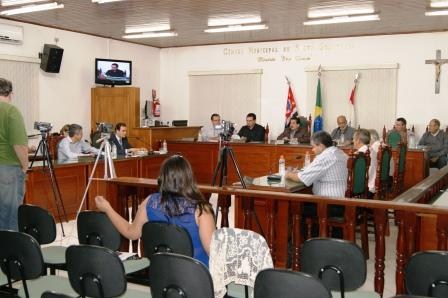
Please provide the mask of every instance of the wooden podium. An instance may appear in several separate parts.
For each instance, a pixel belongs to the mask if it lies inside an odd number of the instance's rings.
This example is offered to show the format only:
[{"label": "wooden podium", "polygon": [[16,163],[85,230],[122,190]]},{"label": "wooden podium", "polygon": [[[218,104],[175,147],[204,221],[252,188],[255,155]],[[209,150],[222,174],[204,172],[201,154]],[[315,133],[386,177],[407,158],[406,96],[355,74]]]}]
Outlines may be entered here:
[{"label": "wooden podium", "polygon": [[129,137],[132,144],[137,147],[143,146],[146,147],[149,145],[153,150],[159,150],[159,141],[168,140],[177,140],[186,139],[197,140],[198,136],[201,126],[186,126],[184,127],[159,127],[137,128],[133,128],[131,133]]}]

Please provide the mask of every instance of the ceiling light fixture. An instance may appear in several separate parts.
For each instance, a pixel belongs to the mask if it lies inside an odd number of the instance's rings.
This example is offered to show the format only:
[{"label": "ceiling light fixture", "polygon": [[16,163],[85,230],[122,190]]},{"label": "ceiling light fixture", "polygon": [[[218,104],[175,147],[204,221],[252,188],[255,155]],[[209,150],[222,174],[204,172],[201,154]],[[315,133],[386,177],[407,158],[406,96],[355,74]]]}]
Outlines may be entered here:
[{"label": "ceiling light fixture", "polygon": [[126,1],[124,0],[92,0],[92,3],[104,4],[105,3],[117,2]]},{"label": "ceiling light fixture", "polygon": [[379,15],[377,14],[370,14],[368,15],[344,16],[340,16],[331,18],[319,19],[309,20],[302,23],[305,25],[317,25],[328,24],[343,23],[356,22],[371,21],[375,21],[380,20]]},{"label": "ceiling light fixture", "polygon": [[433,10],[427,11],[425,12],[425,16],[439,16],[448,15],[448,9],[444,9],[446,10]]},{"label": "ceiling light fixture", "polygon": [[53,2],[51,3],[36,5],[31,5],[25,6],[18,8],[6,10],[0,12],[0,15],[7,15],[7,16],[19,14],[35,12],[56,9],[65,7],[64,6],[64,4],[58,4],[57,2]]},{"label": "ceiling light fixture", "polygon": [[209,33],[231,32],[241,31],[260,30],[268,29],[268,26],[265,24],[255,24],[253,25],[231,25],[223,27],[220,27],[205,29],[204,32]]},{"label": "ceiling light fixture", "polygon": [[139,33],[150,32],[164,31],[168,31],[171,29],[170,24],[146,24],[144,25],[134,25],[126,26],[125,30],[125,34]]},{"label": "ceiling light fixture", "polygon": [[148,38],[167,37],[178,36],[177,32],[171,31],[167,31],[165,32],[148,32],[137,34],[130,34],[122,36],[123,38],[128,39],[140,39]]},{"label": "ceiling light fixture", "polygon": [[209,27],[218,26],[239,25],[243,24],[247,24],[260,23],[261,21],[261,17],[257,15],[233,15],[228,17],[222,16],[209,17],[208,24]]},{"label": "ceiling light fixture", "polygon": [[308,18],[316,18],[335,17],[339,16],[360,15],[371,14],[375,12],[374,7],[373,1],[330,1],[318,4],[318,5],[310,7],[308,10]]},{"label": "ceiling light fixture", "polygon": [[38,2],[49,1],[47,0],[2,0],[1,2],[1,6],[13,6],[18,5],[29,4]]},{"label": "ceiling light fixture", "polygon": [[443,0],[439,1],[433,1],[435,0],[431,1],[430,6],[432,8],[446,8],[444,7],[448,8],[448,1]]}]

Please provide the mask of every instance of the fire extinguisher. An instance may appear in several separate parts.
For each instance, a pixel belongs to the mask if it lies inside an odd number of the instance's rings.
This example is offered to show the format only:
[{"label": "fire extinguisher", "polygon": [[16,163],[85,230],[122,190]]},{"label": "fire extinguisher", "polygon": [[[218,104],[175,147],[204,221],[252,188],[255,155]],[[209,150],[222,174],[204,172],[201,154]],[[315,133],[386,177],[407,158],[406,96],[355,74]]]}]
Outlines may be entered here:
[{"label": "fire extinguisher", "polygon": [[152,106],[153,116],[156,117],[160,117],[160,112],[161,110],[160,105],[160,101],[157,97],[156,99],[156,90],[154,89],[152,89],[152,100],[153,98]]}]

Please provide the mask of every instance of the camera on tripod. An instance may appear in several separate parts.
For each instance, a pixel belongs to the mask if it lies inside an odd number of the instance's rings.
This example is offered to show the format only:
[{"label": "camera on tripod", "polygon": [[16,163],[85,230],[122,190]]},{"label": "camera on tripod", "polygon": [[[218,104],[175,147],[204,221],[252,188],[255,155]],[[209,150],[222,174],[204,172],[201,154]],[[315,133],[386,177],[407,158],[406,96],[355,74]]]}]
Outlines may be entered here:
[{"label": "camera on tripod", "polygon": [[225,141],[230,141],[233,134],[235,130],[235,126],[233,122],[229,121],[223,120],[220,125],[215,126],[216,131],[217,130],[221,130],[220,137]]},{"label": "camera on tripod", "polygon": [[53,127],[51,123],[45,122],[41,122],[35,121],[34,124],[34,128],[35,130],[39,130],[42,133],[47,133],[51,131],[52,127]]}]

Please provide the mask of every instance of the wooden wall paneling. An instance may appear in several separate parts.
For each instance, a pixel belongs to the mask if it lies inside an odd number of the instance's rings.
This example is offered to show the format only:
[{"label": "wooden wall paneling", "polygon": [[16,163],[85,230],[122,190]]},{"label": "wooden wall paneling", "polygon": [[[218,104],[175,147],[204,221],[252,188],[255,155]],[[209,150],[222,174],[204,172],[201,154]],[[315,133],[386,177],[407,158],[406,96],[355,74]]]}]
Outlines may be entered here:
[{"label": "wooden wall paneling", "polygon": [[157,179],[159,175],[161,165],[166,158],[168,158],[168,155],[163,154],[165,155],[153,155],[148,158],[143,158],[139,160],[139,177],[144,178],[150,178]]}]

